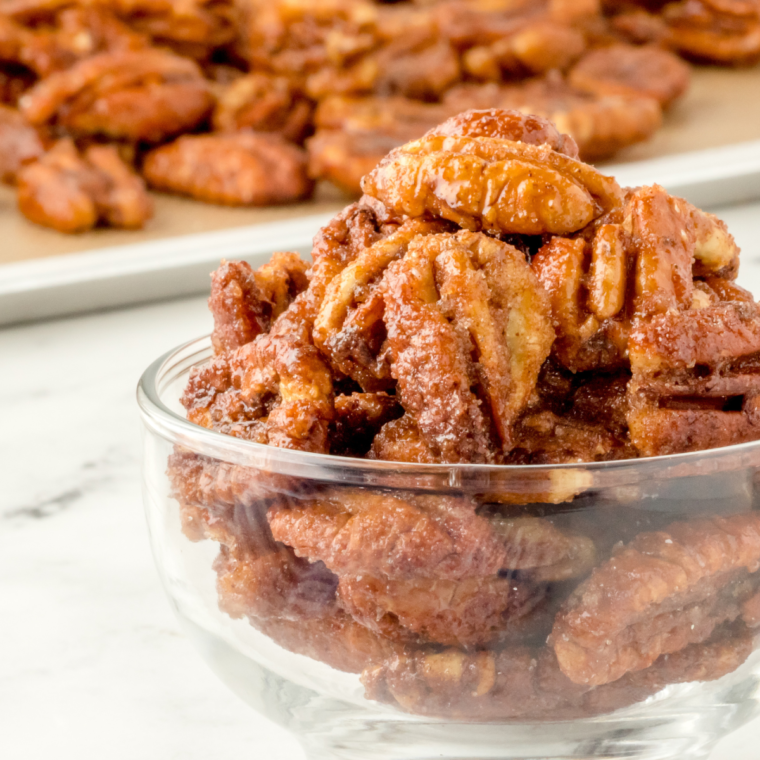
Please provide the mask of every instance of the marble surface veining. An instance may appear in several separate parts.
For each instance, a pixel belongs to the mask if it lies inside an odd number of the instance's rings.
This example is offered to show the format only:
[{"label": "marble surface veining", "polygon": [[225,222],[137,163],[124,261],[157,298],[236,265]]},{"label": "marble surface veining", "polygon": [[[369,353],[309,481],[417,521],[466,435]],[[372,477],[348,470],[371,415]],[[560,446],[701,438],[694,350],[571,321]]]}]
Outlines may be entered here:
[{"label": "marble surface veining", "polygon": [[[203,297],[0,330],[0,457],[3,489],[0,493],[0,756],[5,760],[209,760],[223,756],[267,760],[303,760],[302,750],[290,734],[255,714],[219,683],[180,632],[162,592],[151,558],[141,505],[139,420],[133,391],[140,373],[154,358],[177,344],[208,331],[210,324]],[[740,282],[760,294],[760,204],[722,213],[746,253]],[[760,719],[720,742],[711,760],[758,760],[760,742]]]}]

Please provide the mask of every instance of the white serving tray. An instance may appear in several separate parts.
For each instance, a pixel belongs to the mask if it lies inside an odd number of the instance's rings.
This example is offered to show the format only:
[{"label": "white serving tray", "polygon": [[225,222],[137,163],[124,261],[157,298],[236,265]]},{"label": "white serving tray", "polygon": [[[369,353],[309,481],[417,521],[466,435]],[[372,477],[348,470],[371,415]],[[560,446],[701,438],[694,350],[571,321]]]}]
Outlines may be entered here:
[{"label": "white serving tray", "polygon": [[[145,243],[124,245],[0,266],[0,325],[207,292],[210,273],[221,259],[246,259],[255,265],[263,262],[274,250],[295,250],[307,255],[314,235],[331,216],[323,213],[272,223],[177,237]],[[760,140],[728,146],[602,168],[625,186],[659,183],[671,192],[705,208],[736,206],[760,199]],[[745,247],[745,267],[752,269],[760,265],[760,252],[755,241],[760,235],[760,208],[759,204],[742,210],[740,223],[746,232],[740,235],[729,225]]]}]

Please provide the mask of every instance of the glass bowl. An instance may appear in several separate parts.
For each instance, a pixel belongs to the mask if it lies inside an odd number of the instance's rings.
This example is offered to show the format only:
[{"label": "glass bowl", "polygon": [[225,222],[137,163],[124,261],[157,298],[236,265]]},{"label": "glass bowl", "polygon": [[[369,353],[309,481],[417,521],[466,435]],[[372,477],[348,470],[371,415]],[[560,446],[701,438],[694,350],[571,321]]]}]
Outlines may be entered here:
[{"label": "glass bowl", "polygon": [[[192,369],[213,355],[209,338],[191,341],[157,360],[145,371],[137,390],[144,428],[144,499],[153,551],[163,584],[185,631],[220,678],[256,710],[297,734],[309,758],[373,759],[472,758],[706,758],[716,741],[758,713],[760,662],[751,625],[758,623],[758,527],[760,442],[670,457],[559,466],[415,465],[312,454],[265,446],[219,434],[187,422],[179,400]],[[294,542],[302,555],[324,559],[309,563],[271,533]]]}]

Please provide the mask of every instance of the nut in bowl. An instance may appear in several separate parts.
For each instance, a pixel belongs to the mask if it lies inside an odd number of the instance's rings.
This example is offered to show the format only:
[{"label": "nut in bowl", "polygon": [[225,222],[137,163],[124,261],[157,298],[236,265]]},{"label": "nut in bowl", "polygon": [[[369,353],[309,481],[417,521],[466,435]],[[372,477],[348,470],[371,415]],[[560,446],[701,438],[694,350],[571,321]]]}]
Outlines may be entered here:
[{"label": "nut in bowl", "polygon": [[627,190],[578,159],[575,143],[541,118],[493,109],[463,113],[393,152],[363,180],[365,195],[317,234],[309,267],[293,253],[279,253],[256,272],[245,262],[223,262],[212,278],[213,334],[167,354],[147,369],[138,392],[145,425],[145,500],[154,551],[166,587],[184,626],[221,678],[254,707],[298,733],[310,758],[706,758],[715,740],[756,713],[760,657],[753,651],[760,618],[760,416],[760,306],[735,283],[740,252],[722,221],[655,186]]}]

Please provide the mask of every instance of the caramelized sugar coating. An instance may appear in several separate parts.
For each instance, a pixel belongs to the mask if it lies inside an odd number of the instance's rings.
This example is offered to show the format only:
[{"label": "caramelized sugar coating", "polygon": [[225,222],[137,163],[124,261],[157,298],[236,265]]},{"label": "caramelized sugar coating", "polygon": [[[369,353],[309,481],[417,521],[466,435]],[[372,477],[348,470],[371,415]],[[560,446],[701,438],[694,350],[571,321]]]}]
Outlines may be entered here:
[{"label": "caramelized sugar coating", "polygon": [[441,462],[441,458],[431,448],[424,439],[413,417],[409,414],[404,414],[401,418],[389,422],[381,428],[373,441],[372,446],[368,454],[368,458],[373,459],[400,462],[433,464]]},{"label": "caramelized sugar coating", "polygon": [[543,118],[514,111],[505,111],[501,109],[492,108],[479,110],[468,110],[453,116],[431,130],[429,134],[438,135],[472,137],[485,137],[524,143],[537,146],[548,145],[552,150],[577,160],[579,156],[577,145],[571,136],[562,133],[549,121]]},{"label": "caramelized sugar coating", "polygon": [[525,581],[496,576],[467,578],[457,581],[434,579],[399,581],[362,575],[341,577],[338,588],[341,605],[356,621],[378,634],[395,641],[469,647],[487,646],[512,633],[513,629],[543,601],[545,590]]},{"label": "caramelized sugar coating", "polygon": [[614,180],[603,176],[590,167],[551,149],[549,145],[534,145],[490,137],[429,134],[392,152],[363,182],[363,192],[380,200],[395,213],[416,217],[428,213],[450,220],[467,229],[532,235],[568,233],[581,229],[603,213],[619,205],[622,193]]},{"label": "caramelized sugar coating", "polygon": [[383,320],[384,313],[383,276],[391,263],[405,255],[411,243],[418,237],[443,232],[444,224],[411,219],[392,234],[366,249],[329,283],[314,326],[313,336],[316,345],[339,371],[356,381],[366,391],[380,390],[393,384],[386,330]]},{"label": "caramelized sugar coating", "polygon": [[560,363],[573,371],[627,366],[632,327],[659,314],[695,310],[712,302],[704,284],[695,287],[695,278],[717,278],[722,282],[736,276],[739,250],[722,221],[669,194],[657,185],[631,192],[621,212],[589,228],[585,236],[551,239],[534,258],[531,266],[550,297],[557,336],[553,351]]},{"label": "caramelized sugar coating", "polygon": [[[511,427],[525,406],[554,338],[550,320],[549,305],[521,252],[480,233],[461,232],[454,235],[435,235],[413,241],[406,255],[390,266],[384,282],[385,320],[392,359],[392,370],[404,408],[414,417],[426,442],[445,461],[492,461],[494,455],[489,437],[490,430],[505,452],[513,446]],[[476,346],[480,358],[474,363],[470,355],[472,343]],[[473,391],[479,382],[485,405]],[[439,358],[434,364],[427,360],[432,352]]]},{"label": "caramelized sugar coating", "polygon": [[191,196],[207,202],[227,205],[258,206],[282,204],[308,198],[314,188],[306,173],[306,155],[298,147],[275,134],[267,133],[240,132],[192,136],[187,134],[172,143],[155,149],[146,156],[142,173],[153,188]]},{"label": "caramelized sugar coating", "polygon": [[0,182],[14,183],[18,173],[24,165],[39,158],[44,152],[43,144],[39,134],[23,117],[16,109],[0,105]]},{"label": "caramelized sugar coating", "polygon": [[152,205],[141,179],[121,159],[116,149],[110,146],[92,146],[81,155],[71,141],[64,140],[57,143],[36,161],[21,168],[17,175],[19,209],[30,221],[67,233],[85,232],[100,223],[112,226],[132,229],[141,228],[152,215]]},{"label": "caramelized sugar coating", "polygon": [[210,112],[213,102],[209,89],[197,65],[190,60],[156,49],[99,54],[81,61],[66,71],[57,72],[40,81],[22,98],[21,109],[27,119],[34,125],[52,124],[76,134],[102,135],[121,140],[157,142],[197,126]]},{"label": "caramelized sugar coating", "polygon": [[298,143],[302,142],[310,129],[313,108],[309,101],[298,92],[287,78],[258,73],[253,73],[238,78],[223,89],[216,104],[213,116],[214,130],[232,132],[247,128],[257,132],[271,132],[279,134],[287,140]]},{"label": "caramelized sugar coating", "polygon": [[374,213],[365,205],[354,203],[318,234],[313,252],[315,261],[311,271],[310,284],[274,322],[269,333],[233,351],[219,356],[210,363],[194,372],[182,400],[191,421],[214,430],[264,443],[303,450],[325,452],[329,450],[328,429],[334,414],[332,371],[313,344],[312,329],[328,284],[359,252],[382,236]]},{"label": "caramelized sugar coating", "polygon": [[675,523],[663,531],[639,534],[629,545],[619,548],[610,560],[596,569],[588,580],[575,591],[555,621],[551,642],[563,673],[575,683],[599,686],[614,681],[629,672],[648,668],[659,656],[708,639],[717,626],[740,615],[742,602],[752,596],[753,581],[747,583],[748,573],[755,573],[760,566],[760,517],[754,512],[730,517]]},{"label": "caramelized sugar coating", "polygon": [[358,489],[329,492],[315,500],[288,505],[274,505],[269,513],[269,522],[275,539],[293,547],[297,554],[313,561],[323,561],[332,571],[341,575],[366,573],[400,580],[420,578],[440,578],[456,580],[466,577],[495,575],[503,565],[505,554],[504,546],[486,519],[475,514],[475,505],[468,500],[424,495],[403,498]]},{"label": "caramelized sugar coating", "polygon": [[328,451],[327,439],[328,427],[333,415],[333,388],[330,370],[318,353],[311,340],[308,327],[300,318],[307,305],[303,293],[274,323],[270,332],[228,354],[223,354],[194,374],[182,399],[191,421],[214,430],[263,443],[308,451]]},{"label": "caramelized sugar coating", "polygon": [[422,495],[401,498],[358,490],[329,492],[316,499],[287,505],[275,504],[269,510],[269,522],[275,539],[295,548],[297,554],[313,561],[321,561],[341,577],[365,575],[401,581],[425,579],[458,581],[467,578],[485,578],[498,575],[500,571],[521,571],[524,576],[536,582],[555,582],[583,575],[594,564],[594,546],[587,537],[563,533],[547,520],[531,517],[506,517],[497,515],[487,518],[476,513],[474,504],[468,500]]},{"label": "caramelized sugar coating", "polygon": [[760,400],[760,385],[757,380],[758,352],[760,348],[760,313],[756,304],[740,301],[716,302],[697,311],[658,315],[631,332],[630,347],[634,376],[628,388],[629,401],[628,418],[631,439],[642,455],[649,456],[718,447],[757,439],[760,434],[758,407]]},{"label": "caramelized sugar coating", "polygon": [[579,90],[599,96],[648,97],[655,99],[665,108],[685,93],[690,83],[690,68],[672,53],[655,46],[636,47],[627,45],[615,45],[588,52],[568,74],[568,83]]},{"label": "caramelized sugar coating", "polygon": [[261,334],[269,331],[273,322],[307,286],[307,264],[294,252],[276,252],[268,262],[255,272],[247,262],[225,262],[213,273],[209,306],[214,319],[214,331],[211,337],[215,352],[219,354],[239,348]]},{"label": "caramelized sugar coating", "polygon": [[578,145],[581,157],[588,162],[609,157],[624,147],[650,138],[662,124],[662,111],[657,101],[649,97],[625,97],[609,95],[600,96],[581,91],[569,85],[565,79],[551,73],[543,78],[526,80],[520,83],[507,85],[490,84],[478,85],[465,84],[448,92],[444,103],[458,111],[487,108],[514,109],[524,113],[531,113],[553,122],[559,131],[570,135]]},{"label": "caramelized sugar coating", "polygon": [[407,712],[459,720],[495,721],[519,718],[525,720],[569,720],[607,713],[642,700],[658,692],[668,684],[716,680],[738,668],[752,652],[752,637],[747,628],[722,627],[708,642],[688,646],[676,653],[660,657],[647,669],[629,674],[613,683],[593,688],[579,686],[567,679],[559,669],[552,652],[547,648],[510,647],[505,649],[470,653],[452,648],[437,652],[421,649],[415,652],[406,651],[366,670],[362,677],[369,698],[390,704]]}]

